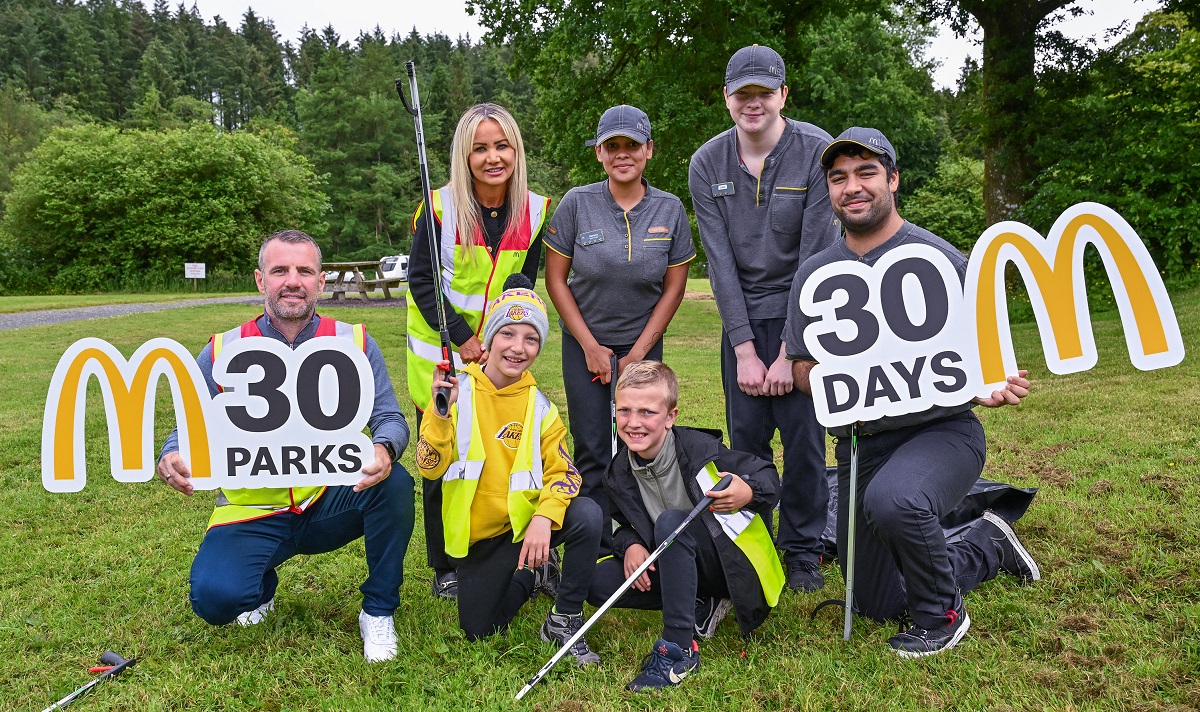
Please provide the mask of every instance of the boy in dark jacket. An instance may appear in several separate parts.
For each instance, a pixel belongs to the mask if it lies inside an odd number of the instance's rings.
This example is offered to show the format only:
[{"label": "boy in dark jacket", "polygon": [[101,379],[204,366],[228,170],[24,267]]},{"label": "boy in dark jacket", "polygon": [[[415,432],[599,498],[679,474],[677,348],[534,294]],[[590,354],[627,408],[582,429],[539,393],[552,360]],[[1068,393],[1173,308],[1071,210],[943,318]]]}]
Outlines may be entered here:
[{"label": "boy in dark jacket", "polygon": [[[640,361],[628,366],[616,384],[616,428],[625,446],[619,450],[606,473],[604,485],[620,528],[613,534],[614,556],[597,565],[588,597],[593,606],[604,603],[678,525],[705,494],[714,498],[711,507],[694,521],[614,605],[621,607],[663,611],[664,628],[640,674],[626,686],[633,691],[674,686],[700,665],[699,648],[694,636],[709,637],[732,604],[744,636],[761,624],[777,601],[786,579],[763,518],[777,503],[779,480],[774,464],[748,454],[729,450],[710,432],[676,426],[678,387],[673,370],[658,361]],[[710,490],[728,472],[735,475],[729,488],[716,493]]]}]

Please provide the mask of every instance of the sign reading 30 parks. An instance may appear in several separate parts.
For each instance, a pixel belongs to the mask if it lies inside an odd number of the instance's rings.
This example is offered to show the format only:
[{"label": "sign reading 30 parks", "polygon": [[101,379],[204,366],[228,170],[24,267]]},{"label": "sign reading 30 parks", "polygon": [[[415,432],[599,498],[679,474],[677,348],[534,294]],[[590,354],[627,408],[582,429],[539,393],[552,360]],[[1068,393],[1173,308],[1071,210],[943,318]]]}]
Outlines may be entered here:
[{"label": "sign reading 30 parks", "polygon": [[179,432],[181,456],[191,471],[191,482],[195,489],[281,487],[356,484],[362,477],[362,467],[374,459],[372,442],[363,432],[373,408],[374,378],[365,354],[350,339],[312,338],[293,351],[278,340],[248,336],[224,348],[213,366],[213,377],[223,390],[213,398],[193,356],[177,342],[164,338],[149,340],[127,360],[112,344],[90,337],[74,343],[61,358],[51,380],[44,417],[42,444],[42,485],[51,492],[77,492],[86,482],[84,423],[88,380],[97,378],[107,415],[112,476],[120,482],[143,482],[153,478],[157,459],[153,438],[156,392],[162,378],[169,383]]}]

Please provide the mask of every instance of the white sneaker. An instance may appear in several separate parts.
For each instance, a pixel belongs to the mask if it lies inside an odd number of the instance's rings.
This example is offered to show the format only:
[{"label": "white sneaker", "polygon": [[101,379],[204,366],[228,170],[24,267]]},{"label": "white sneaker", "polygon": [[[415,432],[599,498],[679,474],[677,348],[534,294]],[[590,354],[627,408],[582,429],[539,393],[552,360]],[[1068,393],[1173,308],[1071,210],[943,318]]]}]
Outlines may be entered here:
[{"label": "white sneaker", "polygon": [[239,614],[236,620],[239,625],[245,627],[255,625],[262,622],[274,609],[274,598],[254,609]]},{"label": "white sneaker", "polygon": [[380,662],[389,660],[395,657],[397,650],[397,640],[392,616],[371,616],[360,610],[359,622],[360,630],[364,645],[364,656],[367,662]]}]

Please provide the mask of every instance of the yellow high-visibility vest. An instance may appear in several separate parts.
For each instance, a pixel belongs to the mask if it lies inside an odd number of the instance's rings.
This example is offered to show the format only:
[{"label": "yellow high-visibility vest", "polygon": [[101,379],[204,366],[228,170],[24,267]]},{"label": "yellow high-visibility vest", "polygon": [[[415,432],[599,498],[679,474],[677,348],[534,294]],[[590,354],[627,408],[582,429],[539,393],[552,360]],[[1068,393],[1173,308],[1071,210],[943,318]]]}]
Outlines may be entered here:
[{"label": "yellow high-visibility vest", "polygon": [[[503,285],[508,276],[522,269],[528,252],[548,213],[549,199],[531,192],[528,196],[528,213],[521,222],[515,236],[505,236],[493,256],[484,245],[464,244],[459,236],[449,186],[431,193],[432,214],[440,228],[440,251],[441,273],[434,278],[441,280],[441,287],[448,309],[452,308],[465,319],[479,337],[481,331],[485,306],[503,292]],[[407,307],[407,369],[409,393],[416,407],[423,410],[430,401],[434,366],[443,360],[440,336],[436,326],[427,324],[410,295]],[[461,370],[463,365],[456,352],[451,351],[455,369]],[[423,202],[414,217],[414,231],[416,221],[424,207]]]},{"label": "yellow high-visibility vest", "polygon": [[[743,509],[732,513],[713,513],[724,532],[748,558],[760,580],[768,604],[773,607],[777,604],[786,579],[771,536],[762,518],[752,511]],[[720,477],[714,463],[710,462],[694,477],[703,492],[709,491],[719,482]]]},{"label": "yellow high-visibility vest", "polygon": [[[209,528],[238,522],[247,521],[285,512],[302,513],[324,493],[326,487],[316,487],[238,489],[218,490],[217,503],[208,523]],[[353,340],[357,347],[366,350],[366,333],[364,324],[350,324],[317,316],[319,321],[315,337],[336,336]],[[250,337],[262,337],[255,319],[221,334],[214,334],[211,341],[213,362],[215,363],[221,351],[239,338]]]},{"label": "yellow high-visibility vest", "polygon": [[[460,382],[458,400],[449,413],[455,428],[458,459],[447,468],[442,478],[442,513],[446,554],[456,558],[466,557],[471,540],[471,506],[485,463],[485,451],[478,423],[474,416],[472,379],[464,376]],[[548,417],[554,408],[547,397],[531,386],[522,425],[522,435],[509,475],[508,508],[514,542],[521,541],[537,507],[543,485],[543,463],[541,453],[541,438],[557,418]]]}]

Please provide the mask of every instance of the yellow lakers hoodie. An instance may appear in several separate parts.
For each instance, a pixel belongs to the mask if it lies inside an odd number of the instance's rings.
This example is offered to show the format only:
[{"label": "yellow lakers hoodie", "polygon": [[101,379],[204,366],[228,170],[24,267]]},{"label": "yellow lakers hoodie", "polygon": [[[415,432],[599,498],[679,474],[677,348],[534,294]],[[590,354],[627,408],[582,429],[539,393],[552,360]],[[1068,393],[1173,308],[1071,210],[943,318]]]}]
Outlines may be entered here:
[{"label": "yellow lakers hoodie", "polygon": [[[457,418],[472,417],[477,420],[485,451],[485,464],[471,506],[471,545],[481,540],[495,537],[511,529],[508,508],[509,479],[521,437],[537,437],[537,433],[522,433],[527,402],[537,382],[527,370],[516,383],[498,390],[477,364],[468,364],[458,376],[472,378],[472,413],[452,411],[450,419],[438,417],[431,402],[422,421],[416,459],[422,477],[433,480],[439,479],[458,455],[455,439]],[[545,435],[539,443],[543,465],[543,485],[535,513],[551,520],[553,529],[560,529],[568,502],[578,494],[582,479],[565,448],[566,429],[555,407],[551,406]]]}]

